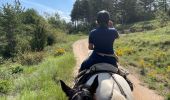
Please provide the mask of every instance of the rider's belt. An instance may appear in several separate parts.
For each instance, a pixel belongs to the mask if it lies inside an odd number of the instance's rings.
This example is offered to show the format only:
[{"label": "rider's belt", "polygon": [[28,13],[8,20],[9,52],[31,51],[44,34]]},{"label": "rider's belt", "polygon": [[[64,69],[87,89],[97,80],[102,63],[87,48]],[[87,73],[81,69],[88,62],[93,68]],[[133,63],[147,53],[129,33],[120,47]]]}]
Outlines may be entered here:
[{"label": "rider's belt", "polygon": [[111,57],[115,57],[115,55],[113,54],[107,54],[101,53],[97,53],[98,55],[103,56]]}]

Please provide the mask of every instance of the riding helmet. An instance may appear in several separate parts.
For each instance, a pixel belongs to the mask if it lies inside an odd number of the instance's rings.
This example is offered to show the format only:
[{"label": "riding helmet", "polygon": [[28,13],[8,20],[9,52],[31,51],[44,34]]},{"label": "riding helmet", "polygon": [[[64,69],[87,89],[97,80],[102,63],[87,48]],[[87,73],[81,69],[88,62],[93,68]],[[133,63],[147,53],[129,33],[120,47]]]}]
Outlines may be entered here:
[{"label": "riding helmet", "polygon": [[110,15],[108,11],[104,10],[100,11],[99,11],[97,15],[97,22],[100,24],[107,24],[108,23],[110,19]]}]

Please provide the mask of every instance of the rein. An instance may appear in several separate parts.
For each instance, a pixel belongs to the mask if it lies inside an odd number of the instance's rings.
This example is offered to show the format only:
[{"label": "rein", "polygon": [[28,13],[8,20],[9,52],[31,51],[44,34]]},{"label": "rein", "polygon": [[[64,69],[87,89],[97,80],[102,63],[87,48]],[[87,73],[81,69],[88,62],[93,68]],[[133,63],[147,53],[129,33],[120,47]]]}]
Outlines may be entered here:
[{"label": "rein", "polygon": [[76,94],[75,93],[71,99],[72,100],[74,100],[76,96],[80,95],[82,92],[87,92],[82,95],[86,96],[90,96],[88,95],[90,94],[88,90],[84,89],[80,90],[82,91],[78,91]]},{"label": "rein", "polygon": [[81,93],[80,91],[75,94],[73,96],[71,99],[72,100]]}]

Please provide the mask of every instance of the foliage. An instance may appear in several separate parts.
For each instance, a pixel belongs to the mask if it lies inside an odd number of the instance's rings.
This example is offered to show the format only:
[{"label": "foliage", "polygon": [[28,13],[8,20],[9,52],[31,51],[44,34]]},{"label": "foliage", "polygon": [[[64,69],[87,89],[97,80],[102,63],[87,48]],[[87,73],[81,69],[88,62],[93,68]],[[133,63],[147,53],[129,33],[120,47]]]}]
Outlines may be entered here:
[{"label": "foliage", "polygon": [[0,93],[6,94],[9,90],[10,88],[10,82],[7,80],[0,80]]},{"label": "foliage", "polygon": [[[22,99],[26,100],[35,99],[39,100],[46,99],[50,99],[63,100],[67,99],[65,95],[62,91],[60,87],[59,80],[63,80],[68,83],[71,83],[68,85],[72,85],[71,82],[73,81],[73,77],[72,72],[74,68],[75,64],[75,59],[72,53],[72,45],[75,41],[84,37],[84,35],[66,35],[65,37],[66,41],[64,42],[58,42],[52,46],[49,46],[45,48],[44,52],[40,53],[47,56],[43,57],[40,56],[40,58],[45,58],[37,65],[21,65],[19,62],[13,63],[10,62],[6,64],[0,65],[0,79],[5,80],[11,79],[10,80],[10,81],[6,83],[11,83],[8,85],[3,85],[3,88],[7,86],[7,92],[3,95],[4,96],[0,95],[1,100],[3,98],[11,98],[10,94],[13,94],[12,98],[18,100]],[[61,48],[66,51],[63,55],[58,56],[54,57],[54,54],[57,49],[57,48]],[[36,52],[31,52],[23,54],[23,56],[33,58],[33,56],[37,56],[39,54]],[[26,59],[21,57],[20,60]],[[37,60],[37,58],[33,59]],[[39,62],[38,61],[34,61],[37,62]]]},{"label": "foliage", "polygon": [[50,45],[50,46],[56,43],[57,42],[64,41],[63,37],[66,35],[60,33],[63,33],[62,28],[65,32],[66,30],[66,22],[62,20],[59,16],[57,18],[57,13],[54,17],[52,16],[46,19],[41,16],[33,9],[29,9],[23,10],[23,8],[21,4],[18,0],[15,0],[14,5],[8,3],[4,5],[0,8],[0,41],[2,41],[0,44],[0,57],[2,54],[3,58],[7,58],[10,59],[11,57],[14,58],[25,52],[36,51],[43,51],[45,47]]},{"label": "foliage", "polygon": [[18,67],[12,68],[12,74],[15,74],[23,72],[23,68],[20,67],[20,66],[16,66]]},{"label": "foliage", "polygon": [[159,22],[161,27],[163,27],[167,25],[169,20],[169,17],[166,12],[160,11],[159,11],[157,13],[156,12],[157,18]]},{"label": "foliage", "polygon": [[54,56],[59,56],[65,54],[66,50],[65,52],[65,49],[61,48],[58,48],[55,52]]},{"label": "foliage", "polygon": [[27,24],[36,24],[38,19],[40,19],[41,18],[34,9],[28,9],[24,12],[23,12],[21,16],[22,16],[22,23]]},{"label": "foliage", "polygon": [[31,52],[27,52],[27,53],[22,54],[19,58],[21,64],[24,65],[35,65],[39,63],[43,60],[44,56],[43,52],[36,52],[38,53],[34,52],[35,53]]},{"label": "foliage", "polygon": [[3,5],[3,7],[1,9],[2,13],[1,11],[1,22],[0,26],[4,29],[2,30],[5,34],[5,36],[7,41],[7,45],[5,46],[5,50],[3,54],[4,57],[10,57],[15,56],[16,52],[16,48],[15,50],[16,44],[16,39],[15,35],[17,34],[17,30],[20,23],[19,16],[22,12],[23,11],[21,6],[19,2],[15,1],[15,4],[13,5],[6,3],[8,4]]},{"label": "foliage", "polygon": [[49,16],[48,19],[47,19],[49,24],[53,26],[51,27],[58,28],[64,30],[66,30],[66,22],[60,18],[59,14],[56,13],[54,16]]},{"label": "foliage", "polygon": [[43,24],[42,25],[40,21],[37,21],[35,26],[34,35],[33,33],[34,36],[31,43],[31,47],[33,51],[42,51],[44,48],[46,44],[46,40],[47,42],[46,38],[47,39],[45,26]]},{"label": "foliage", "polygon": [[[110,12],[110,18],[114,23],[114,25],[117,24],[127,25],[128,24],[137,22],[142,21],[146,21],[154,19],[162,13],[158,13],[161,9],[161,11],[165,11],[163,13],[164,15],[159,16],[162,17],[166,17],[162,19],[165,19],[170,16],[163,16],[169,11],[170,7],[168,3],[168,0],[158,1],[160,0],[76,0],[73,7],[71,14],[71,21],[72,21],[74,26],[73,29],[74,30],[75,29],[81,31],[88,30],[93,28],[96,27],[95,23],[97,15],[98,12],[102,10],[106,10]],[[138,29],[138,27],[134,27],[128,28],[133,32],[140,31],[151,30],[155,28],[154,25],[150,24],[144,24],[146,25]],[[166,21],[165,20],[161,21],[166,23]],[[80,27],[81,25],[85,27],[84,28]],[[162,6],[164,6],[163,9],[163,10],[162,10]],[[165,8],[168,10],[164,10],[164,8]]]},{"label": "foliage", "polygon": [[[119,54],[120,62],[125,66],[134,67],[138,68],[137,73],[140,73],[145,81],[145,82],[149,83],[149,87],[153,89],[159,90],[162,95],[166,95],[170,90],[169,91],[169,86],[168,84],[170,80],[169,73],[170,57],[170,49],[169,51],[170,46],[168,40],[169,42],[170,35],[166,33],[168,32],[169,34],[169,24],[167,24],[167,26],[160,28],[156,27],[158,28],[148,31],[140,32],[136,32],[132,34],[125,34],[121,36],[119,40],[116,41],[115,47],[115,51]],[[156,25],[160,24],[159,23],[155,21],[151,23]],[[155,85],[153,87],[153,84],[157,84]]]}]

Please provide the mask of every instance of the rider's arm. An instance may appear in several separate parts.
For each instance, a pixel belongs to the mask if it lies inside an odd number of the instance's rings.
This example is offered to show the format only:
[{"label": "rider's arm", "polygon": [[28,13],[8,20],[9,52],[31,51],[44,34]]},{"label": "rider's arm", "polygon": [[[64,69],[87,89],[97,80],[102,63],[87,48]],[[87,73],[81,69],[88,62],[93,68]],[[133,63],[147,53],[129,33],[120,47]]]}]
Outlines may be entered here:
[{"label": "rider's arm", "polygon": [[88,46],[89,50],[94,50],[94,39],[92,31],[89,36],[88,44],[89,42]]},{"label": "rider's arm", "polygon": [[116,33],[116,37],[114,38],[118,39],[120,36],[117,30],[114,32]]}]

